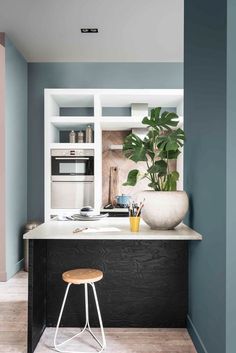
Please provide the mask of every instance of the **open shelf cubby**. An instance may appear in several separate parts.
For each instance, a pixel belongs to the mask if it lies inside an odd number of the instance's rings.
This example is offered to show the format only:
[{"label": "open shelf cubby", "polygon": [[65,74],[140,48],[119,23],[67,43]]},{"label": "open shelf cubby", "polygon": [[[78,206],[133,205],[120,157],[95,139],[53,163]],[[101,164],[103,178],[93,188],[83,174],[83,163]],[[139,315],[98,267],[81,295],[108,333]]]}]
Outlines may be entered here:
[{"label": "open shelf cubby", "polygon": [[[64,212],[64,210],[56,210],[51,209],[51,180],[50,176],[51,164],[51,149],[94,149],[94,187],[96,191],[94,195],[94,205],[97,212],[100,212],[102,205],[102,132],[112,135],[109,143],[108,153],[121,153],[121,142],[114,141],[113,131],[119,131],[121,135],[134,129],[139,129],[144,127],[142,123],[143,115],[132,104],[146,105],[145,114],[150,115],[151,108],[160,106],[169,111],[174,111],[181,117],[179,125],[183,125],[183,89],[75,89],[66,89],[45,89],[44,98],[44,103],[45,110],[44,114],[45,154],[45,220],[49,220],[51,214]],[[93,143],[69,143],[68,135],[71,130],[78,131],[85,130],[88,125],[92,126],[94,134]],[[182,162],[180,157],[179,159],[180,163],[179,170],[182,176]],[[136,115],[136,110],[140,113]]]},{"label": "open shelf cubby", "polygon": [[84,135],[84,143],[85,141],[85,134],[86,128],[89,124],[90,125],[94,132],[94,118],[92,117],[61,117],[55,116],[51,118],[50,123],[51,137],[50,139],[52,143],[69,143],[69,135],[71,130],[75,131],[77,135],[78,131],[83,131]]}]

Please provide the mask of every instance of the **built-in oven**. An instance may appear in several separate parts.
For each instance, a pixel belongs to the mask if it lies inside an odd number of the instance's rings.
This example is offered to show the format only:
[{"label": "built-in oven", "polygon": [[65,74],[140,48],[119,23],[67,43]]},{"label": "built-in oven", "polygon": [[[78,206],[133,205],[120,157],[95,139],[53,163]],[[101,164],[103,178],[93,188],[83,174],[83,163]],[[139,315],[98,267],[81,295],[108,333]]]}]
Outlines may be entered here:
[{"label": "built-in oven", "polygon": [[83,149],[73,150],[53,149],[51,152],[51,209],[79,209],[85,206],[94,206],[94,150],[81,150]]}]

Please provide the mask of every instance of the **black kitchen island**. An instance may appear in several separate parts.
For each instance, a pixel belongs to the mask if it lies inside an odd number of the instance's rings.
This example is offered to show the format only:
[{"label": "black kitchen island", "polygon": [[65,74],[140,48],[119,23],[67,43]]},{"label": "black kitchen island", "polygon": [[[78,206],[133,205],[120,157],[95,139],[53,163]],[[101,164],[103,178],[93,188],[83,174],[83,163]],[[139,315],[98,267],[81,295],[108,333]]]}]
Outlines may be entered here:
[{"label": "black kitchen island", "polygon": [[[85,267],[96,268],[104,271],[104,278],[96,285],[104,326],[111,327],[185,327],[186,322],[188,295],[188,253],[187,244],[189,240],[201,240],[201,235],[184,225],[178,226],[175,230],[163,231],[151,230],[147,225],[141,224],[140,233],[130,233],[128,218],[110,218],[97,222],[66,222],[52,221],[44,224],[26,234],[24,238],[29,239],[29,292],[28,315],[28,353],[33,352],[45,328],[55,326],[58,316],[66,285],[63,281],[61,276],[63,272],[74,268]],[[78,286],[72,286],[62,321],[63,326],[72,327],[83,326],[85,317],[84,308],[84,287]],[[94,303],[90,301],[90,325],[96,327],[98,323]],[[86,232],[74,234],[73,230],[79,226],[90,227]]]}]

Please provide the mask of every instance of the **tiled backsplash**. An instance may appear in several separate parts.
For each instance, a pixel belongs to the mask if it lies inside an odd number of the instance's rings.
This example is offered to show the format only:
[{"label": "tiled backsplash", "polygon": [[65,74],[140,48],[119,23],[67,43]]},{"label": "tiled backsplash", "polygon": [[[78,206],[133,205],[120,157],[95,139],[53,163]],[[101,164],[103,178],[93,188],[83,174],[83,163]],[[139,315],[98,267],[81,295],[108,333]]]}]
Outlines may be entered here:
[{"label": "tiled backsplash", "polygon": [[[119,175],[118,190],[119,195],[123,193],[130,195],[135,199],[138,193],[143,190],[148,189],[148,181],[145,179],[137,183],[137,185],[133,187],[125,186],[122,185],[126,180],[129,171],[136,168],[140,170],[146,170],[146,163],[142,162],[136,163],[126,158],[123,154],[123,150],[111,150],[110,147],[112,145],[119,145],[123,144],[124,138],[132,131],[103,131],[102,136],[103,151],[102,176],[102,200],[103,206],[109,203],[109,195],[110,173],[110,167],[117,167]],[[173,161],[170,169],[175,169],[177,164]]]},{"label": "tiled backsplash", "polygon": [[122,193],[130,195],[134,197],[138,192],[147,188],[147,181],[145,180],[140,181],[135,187],[130,187],[121,185],[126,181],[128,172],[132,169],[139,167],[139,169],[143,168],[145,169],[146,164],[141,162],[137,164],[130,160],[125,157],[122,150],[111,150],[109,145],[118,145],[123,144],[124,138],[132,131],[103,131],[102,135],[103,143],[103,159],[102,172],[103,178],[102,182],[103,186],[102,200],[103,206],[109,203],[109,193],[110,171],[110,167],[117,167],[119,174],[119,181],[118,186],[119,194],[123,194]]}]

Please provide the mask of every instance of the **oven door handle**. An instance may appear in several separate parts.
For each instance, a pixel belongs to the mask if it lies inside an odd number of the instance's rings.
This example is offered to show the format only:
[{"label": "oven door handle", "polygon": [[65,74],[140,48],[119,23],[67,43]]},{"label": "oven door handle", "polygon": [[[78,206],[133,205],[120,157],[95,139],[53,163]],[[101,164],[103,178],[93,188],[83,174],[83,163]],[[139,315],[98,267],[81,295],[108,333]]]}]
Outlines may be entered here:
[{"label": "oven door handle", "polygon": [[89,157],[55,157],[56,160],[89,160]]},{"label": "oven door handle", "polygon": [[54,182],[94,182],[94,176],[92,175],[52,175],[51,177],[51,181]]}]

